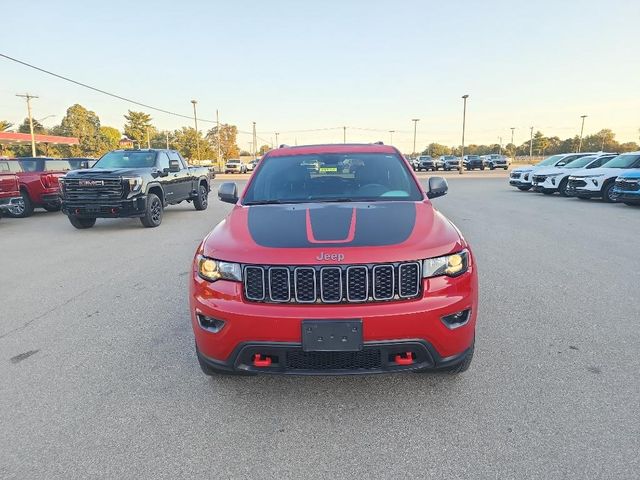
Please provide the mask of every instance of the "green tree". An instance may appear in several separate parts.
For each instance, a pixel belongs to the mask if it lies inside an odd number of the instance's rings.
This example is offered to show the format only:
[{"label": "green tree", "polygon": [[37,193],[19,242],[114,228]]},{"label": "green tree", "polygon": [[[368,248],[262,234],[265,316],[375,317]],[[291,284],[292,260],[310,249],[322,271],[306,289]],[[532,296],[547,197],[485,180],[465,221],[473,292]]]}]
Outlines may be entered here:
[{"label": "green tree", "polygon": [[435,143],[430,143],[427,147],[422,153],[424,155],[430,155],[433,157],[437,157],[450,154],[451,148],[441,144]]},{"label": "green tree", "polygon": [[149,140],[156,135],[156,131],[151,122],[152,119],[150,115],[143,112],[137,112],[128,110],[128,114],[124,115],[126,122],[124,126],[124,134],[129,138],[135,141],[140,148],[145,148],[147,144],[147,135],[149,135]]},{"label": "green tree", "polygon": [[[33,119],[33,128],[35,134],[43,134],[47,133],[45,127],[39,122],[35,119]],[[28,118],[25,118],[22,124],[18,128],[18,133],[30,133],[30,123]]]},{"label": "green tree", "polygon": [[262,156],[266,154],[272,148],[268,145],[264,144],[265,145],[260,146],[257,153],[259,155],[257,156]]},{"label": "green tree", "polygon": [[5,120],[0,120],[0,132],[4,131],[8,131],[13,125],[14,124],[10,122]]},{"label": "green tree", "polygon": [[75,104],[67,109],[65,117],[63,118],[59,127],[54,128],[56,134],[79,138],[79,145],[65,146],[60,149],[64,156],[80,157],[86,156],[91,157],[96,157],[100,151],[102,139],[100,131],[100,121],[98,116],[93,112],[78,104]]},{"label": "green tree", "polygon": [[[36,143],[36,155],[51,156],[59,156],[59,149],[52,145],[41,143]],[[31,145],[22,145],[13,147],[13,152],[17,157],[31,156],[32,152]],[[33,119],[33,124],[34,134],[45,134],[49,133],[43,125],[35,119]],[[29,119],[25,118],[23,122],[17,127],[17,132],[21,133],[30,134],[30,126]]]},{"label": "green tree", "polygon": [[[220,126],[220,135],[218,136],[218,126],[214,127],[207,132],[206,138],[210,143],[216,155],[215,157],[220,163],[232,158],[238,158],[241,153],[237,144],[237,129],[236,125],[222,124]],[[217,159],[218,139],[220,144],[221,159]]]},{"label": "green tree", "polygon": [[631,152],[640,150],[640,146],[638,143],[634,142],[624,142],[626,143],[619,144],[617,149],[615,150],[620,153]]},{"label": "green tree", "polygon": [[[201,132],[196,132],[194,128],[188,127],[182,127],[182,129],[174,131],[170,142],[170,146],[176,149],[186,158],[192,161],[196,160],[211,159],[215,158],[215,154],[209,141],[205,138],[203,136]],[[200,154],[198,159],[198,149]]]},{"label": "green tree", "polygon": [[97,154],[100,156],[106,153],[119,147],[119,142],[121,138],[121,134],[119,130],[113,127],[105,126],[100,126],[100,135],[101,139],[100,148]]}]

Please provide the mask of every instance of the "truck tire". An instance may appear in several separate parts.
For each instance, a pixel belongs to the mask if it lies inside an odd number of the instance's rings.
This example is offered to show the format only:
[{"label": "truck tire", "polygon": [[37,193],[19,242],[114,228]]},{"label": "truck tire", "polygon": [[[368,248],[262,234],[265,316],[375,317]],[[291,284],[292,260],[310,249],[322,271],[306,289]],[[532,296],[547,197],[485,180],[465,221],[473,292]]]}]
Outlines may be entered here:
[{"label": "truck tire", "polygon": [[485,170],[485,166],[483,164],[481,167],[480,165],[480,170],[484,171]]},{"label": "truck tire", "polygon": [[496,167],[492,164],[490,164],[489,167],[490,170],[494,170],[495,168]]},{"label": "truck tire", "polygon": [[163,216],[163,206],[161,201],[159,197],[152,193],[148,193],[147,204],[145,214],[140,220],[143,226],[147,228],[153,228],[157,227],[161,224]]},{"label": "truck tire", "polygon": [[85,229],[92,228],[96,222],[96,218],[80,218],[72,216],[68,216],[70,223],[77,229]]},{"label": "truck tire", "polygon": [[198,189],[198,193],[196,197],[194,197],[193,202],[195,209],[199,211],[206,210],[208,205],[208,188],[204,182],[199,185]]},{"label": "truck tire", "polygon": [[18,218],[25,218],[33,215],[34,207],[28,193],[24,190],[20,190],[22,202],[14,205],[7,211],[9,217]]}]

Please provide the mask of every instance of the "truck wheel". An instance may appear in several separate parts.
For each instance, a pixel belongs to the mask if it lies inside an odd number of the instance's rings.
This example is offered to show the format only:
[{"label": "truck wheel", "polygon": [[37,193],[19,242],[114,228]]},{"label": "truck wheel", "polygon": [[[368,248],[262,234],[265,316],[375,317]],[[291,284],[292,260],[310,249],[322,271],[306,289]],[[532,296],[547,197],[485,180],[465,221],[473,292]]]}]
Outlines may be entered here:
[{"label": "truck wheel", "polygon": [[489,166],[490,170],[494,170],[495,168],[495,167],[493,164]]},{"label": "truck wheel", "polygon": [[198,191],[198,195],[194,198],[193,202],[195,209],[199,211],[206,210],[208,205],[208,189],[205,183],[200,183]]},{"label": "truck wheel", "polygon": [[161,224],[163,216],[163,207],[162,203],[157,195],[150,193],[147,199],[147,206],[145,214],[140,220],[143,226],[149,228],[153,228],[158,226]]},{"label": "truck wheel", "polygon": [[606,184],[605,184],[603,188],[602,197],[605,203],[611,203],[615,202],[615,198],[613,196],[613,190],[615,185],[614,182],[610,182]]},{"label": "truck wheel", "polygon": [[533,187],[529,186],[518,186],[517,188],[522,191],[527,191],[531,189]]},{"label": "truck wheel", "polygon": [[70,223],[77,229],[86,229],[90,228],[94,226],[96,222],[96,218],[80,218],[72,216],[68,216]]},{"label": "truck wheel", "polygon": [[46,205],[42,207],[48,212],[57,212],[61,210],[61,206],[59,205]]},{"label": "truck wheel", "polygon": [[15,204],[10,207],[7,212],[10,217],[17,218],[25,218],[30,216],[33,214],[34,208],[31,200],[28,193],[21,189],[21,195],[22,201]]},{"label": "truck wheel", "polygon": [[481,171],[485,170],[485,166],[483,164],[480,168],[480,170],[483,170]]}]

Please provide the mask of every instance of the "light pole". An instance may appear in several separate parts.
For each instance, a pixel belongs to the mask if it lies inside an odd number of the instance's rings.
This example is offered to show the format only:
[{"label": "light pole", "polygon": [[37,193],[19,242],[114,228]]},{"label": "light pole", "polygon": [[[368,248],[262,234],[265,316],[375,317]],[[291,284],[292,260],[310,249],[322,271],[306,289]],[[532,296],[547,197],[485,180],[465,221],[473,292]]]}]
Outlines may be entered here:
[{"label": "light pole", "polygon": [[394,130],[389,130],[390,136],[390,145],[393,145],[393,133],[396,131]]},{"label": "light pole", "polygon": [[463,173],[464,148],[465,142],[466,115],[466,104],[469,96],[470,95],[466,94],[461,97],[463,100],[463,117],[462,134],[462,138],[461,155],[458,169],[461,176]]},{"label": "light pole", "polygon": [[195,100],[191,100],[192,105],[193,103],[194,119],[195,126],[196,140],[196,148],[197,160],[200,161],[199,138],[197,120],[197,112],[196,107],[197,101]]},{"label": "light pole", "polygon": [[532,144],[533,132],[534,126],[530,127],[530,153],[529,155],[530,159],[530,163],[532,160]]},{"label": "light pole", "polygon": [[35,157],[36,155],[35,137],[33,124],[33,120],[30,100],[35,98],[39,98],[38,96],[34,96],[27,93],[23,95],[21,94],[16,94],[16,96],[21,97],[26,99],[28,112],[28,116],[30,127],[31,142],[32,150],[32,156]]},{"label": "light pole", "polygon": [[498,137],[499,139],[499,153],[501,156],[502,152],[502,137]]},{"label": "light pole", "polygon": [[344,126],[343,127],[343,143],[347,144],[346,143],[346,128],[348,127]]},{"label": "light pole", "polygon": [[414,122],[414,130],[413,147],[413,151],[412,156],[415,157],[416,151],[416,144],[417,126],[417,122],[421,119],[412,119],[412,122]]},{"label": "light pole", "polygon": [[217,137],[217,164],[220,165],[222,164],[221,153],[221,134],[219,116],[219,112],[217,108],[216,111],[216,115]]},{"label": "light pole", "polygon": [[257,158],[257,144],[256,125],[256,121],[252,122],[253,126],[253,132],[252,130],[253,136],[253,155],[255,161]]},{"label": "light pole", "polygon": [[581,117],[582,119],[580,135],[579,144],[578,148],[577,153],[581,153],[581,149],[583,134],[585,118],[588,116],[586,115],[582,115]]},{"label": "light pole", "polygon": [[166,147],[168,151],[169,148],[169,132],[167,131],[165,132],[166,138]]},{"label": "light pole", "polygon": [[513,149],[512,158],[512,163],[515,159],[515,152],[516,150],[514,142],[514,133],[515,127],[511,127],[511,144]]},{"label": "light pole", "polygon": [[279,132],[275,132],[276,144],[276,148],[279,148],[278,138],[279,136]]}]

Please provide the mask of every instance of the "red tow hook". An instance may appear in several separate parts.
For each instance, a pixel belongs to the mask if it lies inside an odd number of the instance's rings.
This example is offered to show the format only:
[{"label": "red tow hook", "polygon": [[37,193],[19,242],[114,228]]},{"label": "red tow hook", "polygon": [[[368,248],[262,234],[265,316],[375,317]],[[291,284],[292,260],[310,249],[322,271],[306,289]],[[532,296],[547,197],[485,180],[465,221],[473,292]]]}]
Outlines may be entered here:
[{"label": "red tow hook", "polygon": [[395,355],[394,360],[396,364],[401,365],[410,365],[415,362],[414,361],[413,354],[412,352],[407,352]]},{"label": "red tow hook", "polygon": [[257,367],[268,367],[271,365],[272,361],[271,357],[267,356],[264,356],[264,357],[260,354],[255,354],[253,358],[253,365]]}]

